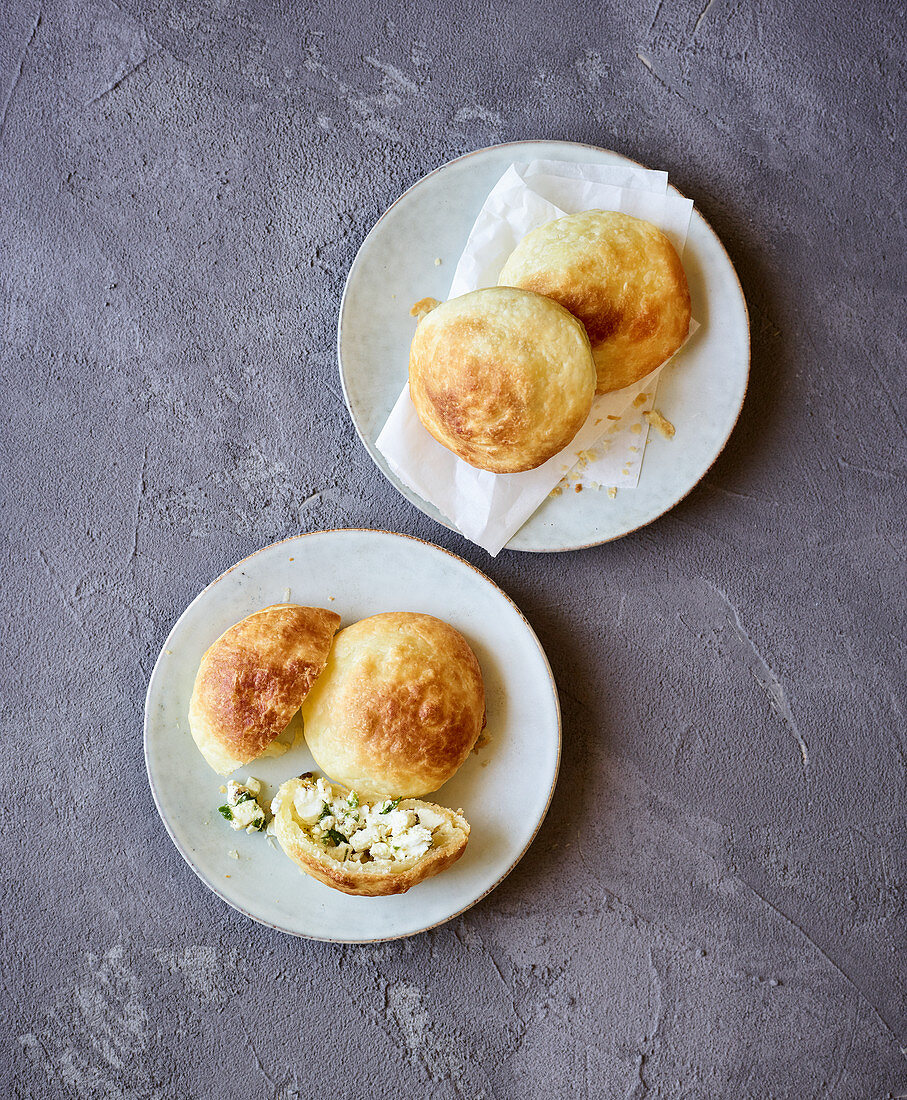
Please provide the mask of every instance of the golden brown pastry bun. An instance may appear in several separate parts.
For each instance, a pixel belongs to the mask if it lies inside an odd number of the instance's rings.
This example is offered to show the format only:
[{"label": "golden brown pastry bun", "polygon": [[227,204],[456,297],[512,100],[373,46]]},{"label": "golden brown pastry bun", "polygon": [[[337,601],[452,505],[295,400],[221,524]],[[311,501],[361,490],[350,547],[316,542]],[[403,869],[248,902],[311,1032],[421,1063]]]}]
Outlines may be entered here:
[{"label": "golden brown pastry bun", "polygon": [[641,379],[674,354],[687,337],[692,313],[686,277],[679,256],[666,236],[651,223],[620,213],[593,210],[560,218],[531,231],[514,250],[500,273],[499,284],[536,291],[557,301],[583,322],[590,340],[597,373],[597,394],[620,389]]},{"label": "golden brown pastry bun", "polygon": [[518,289],[499,287],[475,291],[441,304],[420,321],[411,344],[409,372],[410,394],[419,418],[434,438],[470,465],[496,473],[535,469],[565,447],[575,436],[590,412],[595,386],[595,370],[586,333],[576,319],[550,299]]},{"label": "golden brown pastry bun", "polygon": [[202,658],[189,707],[189,725],[192,736],[210,766],[224,776],[257,757],[284,731],[325,665],[332,639],[340,623],[340,616],[329,610],[287,604],[270,606],[240,621],[214,642]]},{"label": "golden brown pastry bun", "polygon": [[398,612],[375,615],[351,625],[338,634],[326,667],[302,707],[305,738],[318,766],[327,774],[367,798],[420,796],[437,789],[458,770],[473,748],[484,724],[485,694],[480,665],[464,637],[446,622],[425,614]]},{"label": "golden brown pastry bun", "polygon": [[[471,828],[460,810],[454,811],[426,802],[410,799],[395,803],[360,804],[358,798],[308,774],[282,784],[271,806],[274,814],[272,829],[284,851],[304,872],[328,886],[348,894],[370,896],[399,894],[452,865],[464,852]],[[389,820],[397,817],[393,831]]]}]

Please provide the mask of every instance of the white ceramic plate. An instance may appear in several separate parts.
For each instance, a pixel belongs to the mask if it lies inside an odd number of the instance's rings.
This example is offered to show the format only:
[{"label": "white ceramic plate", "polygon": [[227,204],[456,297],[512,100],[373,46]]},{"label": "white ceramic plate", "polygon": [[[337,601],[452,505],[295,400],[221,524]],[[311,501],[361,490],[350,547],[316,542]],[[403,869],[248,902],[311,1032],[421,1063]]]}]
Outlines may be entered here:
[{"label": "white ceramic plate", "polygon": [[[560,709],[550,666],[533,631],[511,600],[478,570],[447,551],[408,536],[369,530],[337,530],[307,534],[275,544],[241,561],[203,590],[178,620],[159,655],[148,688],[145,717],[145,762],[156,805],[174,844],[205,884],[232,906],[261,923],[295,935],[339,942],[366,942],[412,935],[443,922],[474,904],[503,879],[525,853],[546,813],[556,780],[560,753]],[[186,715],[196,672],[204,651],[228,627],[259,608],[286,601],[330,608],[342,615],[341,628],[369,615],[392,610],[420,611],[445,619],[466,635],[480,662],[486,687],[488,745],[470,756],[457,775],[430,798],[440,804],[463,808],[473,830],[465,853],[453,867],[396,898],[351,898],[306,876],[262,834],[234,832],[217,812],[223,780],[207,766],[189,734]],[[281,782],[315,766],[304,745],[280,757],[258,761],[235,774],[263,779],[269,800]]]},{"label": "white ceramic plate", "polygon": [[[406,380],[409,347],[414,327],[409,306],[428,295],[444,300],[456,265],[476,216],[487,194],[510,163],[541,158],[575,162],[614,164],[633,163],[617,153],[574,143],[546,141],[510,143],[478,151],[450,162],[419,181],[389,208],[365,239],[350,270],[340,310],[338,330],[338,351],[343,392],[357,431],[376,465],[403,495],[426,514],[448,527],[440,512],[399,481],[374,444]],[[696,485],[723,449],[742,407],[749,371],[749,324],[743,292],[726,251],[701,215],[694,210],[683,258],[692,296],[693,313],[702,326],[659,381],[657,407],[677,428],[671,442],[650,431],[639,483],[635,490],[621,490],[613,501],[603,492],[566,493],[546,501],[507,545],[510,550],[557,551],[584,548],[620,537],[664,514]]]}]

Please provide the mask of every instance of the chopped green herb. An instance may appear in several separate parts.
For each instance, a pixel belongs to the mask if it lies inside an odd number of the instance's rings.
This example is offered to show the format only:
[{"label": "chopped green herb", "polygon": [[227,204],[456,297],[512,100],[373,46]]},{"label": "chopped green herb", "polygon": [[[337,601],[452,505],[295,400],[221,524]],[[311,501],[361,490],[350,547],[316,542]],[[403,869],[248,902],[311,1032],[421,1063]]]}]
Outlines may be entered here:
[{"label": "chopped green herb", "polygon": [[227,805],[223,805],[218,808],[219,812],[223,815],[223,817],[229,821],[233,819],[233,814],[231,808]]},{"label": "chopped green herb", "polygon": [[325,843],[330,842],[331,844],[336,846],[348,843],[348,838],[333,828],[330,828],[326,833],[323,839]]},{"label": "chopped green herb", "polygon": [[360,804],[359,797],[355,791],[351,791],[350,795],[348,796],[347,801],[348,805],[353,808],[357,808]]},{"label": "chopped green herb", "polygon": [[241,791],[236,795],[234,804],[237,805],[250,800],[254,800],[254,796],[248,791]]},{"label": "chopped green herb", "polygon": [[380,814],[387,814],[396,809],[402,799],[398,798],[393,800],[388,800],[384,808],[379,811]]},{"label": "chopped green herb", "polygon": [[319,818],[321,820],[332,813],[329,803],[325,801],[322,804],[322,809]]},{"label": "chopped green herb", "polygon": [[264,829],[266,825],[264,814],[260,819],[252,821],[249,826],[258,832]]}]

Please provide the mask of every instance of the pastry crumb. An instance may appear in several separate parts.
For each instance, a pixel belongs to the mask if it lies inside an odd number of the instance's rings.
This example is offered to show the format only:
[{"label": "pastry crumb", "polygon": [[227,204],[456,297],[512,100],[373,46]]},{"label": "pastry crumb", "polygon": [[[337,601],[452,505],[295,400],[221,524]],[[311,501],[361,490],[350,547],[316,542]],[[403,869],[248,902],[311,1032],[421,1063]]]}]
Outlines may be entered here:
[{"label": "pastry crumb", "polygon": [[578,483],[575,487],[575,492],[578,493],[582,491],[583,487],[582,483]]},{"label": "pastry crumb", "polygon": [[617,488],[613,486],[608,488],[607,493],[608,497],[612,500],[616,498],[617,494]]},{"label": "pastry crumb", "polygon": [[639,434],[642,430],[642,426],[640,423],[636,423],[631,426],[631,432],[635,434]]},{"label": "pastry crumb", "polygon": [[594,423],[595,423],[596,426],[602,423],[602,418],[597,418]]},{"label": "pastry crumb", "polygon": [[420,320],[434,309],[441,304],[435,297],[426,297],[414,303],[410,310],[410,315]]},{"label": "pastry crumb", "polygon": [[441,258],[440,257],[436,258],[435,258],[434,262],[435,266],[441,266],[442,262]]},{"label": "pastry crumb", "polygon": [[237,849],[230,849],[227,854],[231,858],[237,860],[240,858]]},{"label": "pastry crumb", "polygon": [[560,485],[556,485],[549,494],[550,497],[556,497],[562,495],[562,489]]},{"label": "pastry crumb", "polygon": [[641,407],[648,399],[649,395],[645,392],[641,393],[635,398],[633,403],[634,407]]},{"label": "pastry crumb", "polygon": [[617,421],[621,419],[619,416],[608,414],[606,419],[613,421]]},{"label": "pastry crumb", "polygon": [[480,734],[472,750],[472,752],[477,754],[480,750],[486,747],[490,742],[490,738],[484,730]]},{"label": "pastry crumb", "polygon": [[648,423],[659,431],[665,439],[669,439],[673,438],[675,434],[675,426],[658,411],[654,409],[643,414]]},{"label": "pastry crumb", "polygon": [[629,450],[630,450],[631,453],[637,453],[638,451],[638,447],[634,446],[630,446]]}]

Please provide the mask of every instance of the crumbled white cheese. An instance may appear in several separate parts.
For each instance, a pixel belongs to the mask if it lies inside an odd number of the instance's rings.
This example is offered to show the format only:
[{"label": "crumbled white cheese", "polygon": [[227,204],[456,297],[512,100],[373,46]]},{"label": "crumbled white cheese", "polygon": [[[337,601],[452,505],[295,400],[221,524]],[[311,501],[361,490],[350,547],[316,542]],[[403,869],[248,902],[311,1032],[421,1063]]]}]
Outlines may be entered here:
[{"label": "crumbled white cheese", "polygon": [[227,800],[226,805],[220,808],[220,812],[227,819],[234,830],[243,830],[253,832],[262,830],[266,824],[265,811],[257,801],[262,789],[260,781],[248,776],[244,784],[229,780],[226,788]]},{"label": "crumbled white cheese", "polygon": [[[372,861],[409,861],[423,856],[433,845],[433,831],[444,823],[444,817],[437,812],[397,808],[400,800],[384,800],[372,805],[361,803],[355,791],[345,795],[336,791],[326,779],[305,777],[294,793],[293,807],[297,821],[313,838],[320,841],[334,858],[362,863]],[[276,799],[272,809],[276,813],[280,807]]]}]

